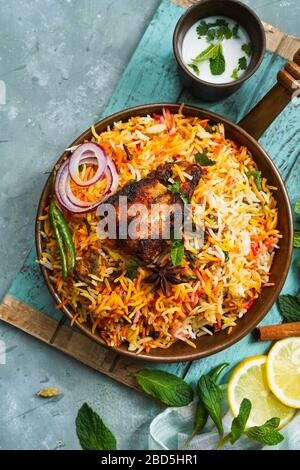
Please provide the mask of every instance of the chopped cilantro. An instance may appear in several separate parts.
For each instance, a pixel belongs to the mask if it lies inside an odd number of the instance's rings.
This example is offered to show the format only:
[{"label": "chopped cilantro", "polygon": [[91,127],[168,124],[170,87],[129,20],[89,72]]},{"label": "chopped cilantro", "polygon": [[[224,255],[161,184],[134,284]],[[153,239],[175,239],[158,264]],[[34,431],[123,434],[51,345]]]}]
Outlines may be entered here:
[{"label": "chopped cilantro", "polygon": [[246,70],[247,66],[247,60],[245,56],[244,56],[240,58],[238,62],[239,68],[241,70]]},{"label": "chopped cilantro", "polygon": [[243,44],[241,48],[243,52],[245,52],[248,57],[250,57],[252,52],[252,47],[251,43],[247,43]]}]

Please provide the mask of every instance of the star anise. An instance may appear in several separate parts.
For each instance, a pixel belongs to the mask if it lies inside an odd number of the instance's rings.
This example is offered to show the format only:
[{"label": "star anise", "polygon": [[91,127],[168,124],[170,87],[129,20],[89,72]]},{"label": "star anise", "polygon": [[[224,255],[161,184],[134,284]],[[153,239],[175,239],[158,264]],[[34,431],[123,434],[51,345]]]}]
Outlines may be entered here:
[{"label": "star anise", "polygon": [[170,263],[168,263],[164,266],[157,266],[153,269],[153,273],[143,281],[149,284],[154,284],[154,289],[157,290],[161,288],[164,295],[167,295],[171,285],[176,285],[186,282],[182,280],[177,278],[176,275],[180,272],[180,268],[176,268]]}]

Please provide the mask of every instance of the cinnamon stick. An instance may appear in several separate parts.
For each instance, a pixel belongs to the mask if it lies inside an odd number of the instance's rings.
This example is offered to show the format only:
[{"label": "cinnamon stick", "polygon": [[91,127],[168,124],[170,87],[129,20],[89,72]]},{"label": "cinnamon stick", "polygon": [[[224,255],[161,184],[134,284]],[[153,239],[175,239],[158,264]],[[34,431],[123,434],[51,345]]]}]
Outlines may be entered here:
[{"label": "cinnamon stick", "polygon": [[282,339],[287,337],[300,336],[300,322],[292,322],[290,323],[286,323],[275,325],[262,326],[258,327],[254,330],[254,336],[257,341],[270,341]]}]

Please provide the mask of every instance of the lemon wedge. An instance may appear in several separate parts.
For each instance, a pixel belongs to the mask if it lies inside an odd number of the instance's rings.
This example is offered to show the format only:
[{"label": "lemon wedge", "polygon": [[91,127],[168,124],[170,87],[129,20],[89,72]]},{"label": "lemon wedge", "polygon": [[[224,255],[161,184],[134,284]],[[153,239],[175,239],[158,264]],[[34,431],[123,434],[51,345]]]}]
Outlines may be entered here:
[{"label": "lemon wedge", "polygon": [[276,397],[283,403],[288,406],[295,408],[300,408],[300,337],[292,337],[281,340],[274,344],[269,353],[266,366],[267,377],[269,386]]},{"label": "lemon wedge", "polygon": [[276,417],[280,418],[280,428],[286,425],[292,418],[295,412],[292,408],[288,407],[279,401],[270,389],[267,378],[266,369],[267,356],[262,355],[260,356],[254,356],[244,360],[234,370],[228,385],[228,400],[230,408],[234,416],[238,415],[240,405],[244,397],[248,398],[252,404],[251,412],[247,423],[247,427],[255,426],[259,426],[263,424],[269,419]]}]

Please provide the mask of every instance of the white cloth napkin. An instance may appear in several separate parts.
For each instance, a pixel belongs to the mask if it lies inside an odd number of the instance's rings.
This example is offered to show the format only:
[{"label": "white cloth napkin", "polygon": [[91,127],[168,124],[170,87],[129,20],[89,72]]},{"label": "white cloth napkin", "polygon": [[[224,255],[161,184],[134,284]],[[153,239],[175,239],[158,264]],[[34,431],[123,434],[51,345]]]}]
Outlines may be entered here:
[{"label": "white cloth napkin", "polygon": [[[154,418],[150,425],[149,450],[172,450],[181,449],[186,439],[191,434],[197,404],[196,400],[186,407],[174,408],[168,408],[163,412]],[[266,446],[248,438],[243,436],[233,445],[227,443],[222,449],[243,450],[279,450],[300,450],[300,413],[297,413],[289,424],[279,431],[284,435],[285,439],[279,444],[275,446]],[[213,423],[209,418],[202,432],[193,439],[188,447],[189,450],[212,450],[216,448],[219,438]],[[231,423],[233,418],[226,399],[222,405],[224,431],[226,435],[230,431]]]}]

